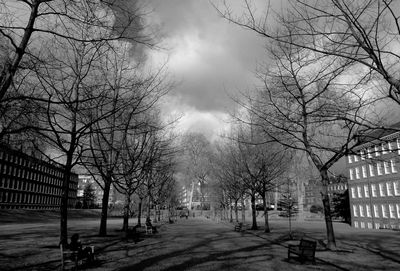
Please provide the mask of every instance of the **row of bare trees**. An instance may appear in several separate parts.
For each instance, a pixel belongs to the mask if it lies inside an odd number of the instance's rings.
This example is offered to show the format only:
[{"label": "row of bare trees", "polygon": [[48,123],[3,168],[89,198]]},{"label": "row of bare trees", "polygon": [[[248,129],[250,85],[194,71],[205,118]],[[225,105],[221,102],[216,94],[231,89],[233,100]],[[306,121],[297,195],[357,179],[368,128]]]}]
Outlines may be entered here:
[{"label": "row of bare trees", "polygon": [[398,110],[395,105],[399,103],[400,84],[398,69],[400,55],[398,51],[400,41],[399,12],[399,2],[387,0],[353,1],[341,0],[319,1],[288,0],[283,3],[285,7],[278,11],[273,9],[272,1],[267,7],[266,12],[258,12],[261,8],[253,1],[243,0],[245,9],[240,15],[235,14],[232,7],[225,1],[221,5],[215,4],[216,9],[222,17],[264,38],[268,60],[265,64],[260,64],[257,73],[261,83],[255,93],[238,102],[252,115],[265,138],[270,139],[288,148],[305,152],[319,172],[323,189],[321,193],[324,207],[328,247],[334,249],[336,245],[327,190],[328,182],[328,172],[332,165],[347,154],[351,154],[360,141],[354,140],[361,134],[380,128],[390,129],[390,125],[397,119],[389,116]]},{"label": "row of bare trees", "polygon": [[290,162],[292,158],[291,152],[286,148],[271,141],[267,143],[256,126],[240,124],[233,130],[231,135],[227,137],[217,145],[217,151],[213,169],[214,175],[217,179],[222,192],[224,207],[230,211],[230,218],[232,221],[232,213],[235,212],[235,220],[238,221],[238,203],[242,208],[242,222],[244,219],[245,209],[244,198],[250,198],[251,206],[252,230],[258,229],[257,221],[256,204],[256,199],[262,199],[263,206],[264,224],[265,232],[270,232],[268,214],[268,210],[271,205],[269,194],[279,190],[290,168]]},{"label": "row of bare trees", "polygon": [[157,102],[172,88],[164,66],[154,68],[141,61],[143,57],[135,57],[141,46],[153,47],[154,41],[151,34],[143,25],[142,10],[136,4],[111,1],[29,0],[25,1],[0,1],[0,51],[2,56],[0,69],[0,142],[19,147],[63,165],[64,171],[60,226],[60,242],[65,245],[68,237],[68,199],[71,175],[74,169],[85,167],[95,178],[103,190],[102,211],[99,234],[104,236],[107,232],[107,211],[111,185],[125,195],[124,230],[128,228],[131,198],[135,192],[144,199],[149,198],[161,204],[168,200],[166,191],[174,185],[174,155],[173,138],[168,130],[169,126],[161,120]]}]

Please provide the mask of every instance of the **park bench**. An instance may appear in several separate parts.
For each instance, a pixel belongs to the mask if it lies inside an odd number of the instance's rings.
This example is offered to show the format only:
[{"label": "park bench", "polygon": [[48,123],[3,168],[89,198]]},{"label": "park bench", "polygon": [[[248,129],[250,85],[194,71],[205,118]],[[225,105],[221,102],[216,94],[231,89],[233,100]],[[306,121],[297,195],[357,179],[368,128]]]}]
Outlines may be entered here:
[{"label": "park bench", "polygon": [[151,235],[153,232],[152,226],[145,224],[144,228],[145,226],[145,234],[147,235]]},{"label": "park bench", "polygon": [[300,262],[303,263],[307,260],[311,260],[314,265],[315,263],[315,253],[317,244],[316,241],[301,239],[299,244],[297,245],[289,244],[288,251],[288,258],[290,261],[291,255],[291,254],[295,254]]},{"label": "park bench", "polygon": [[243,231],[243,223],[241,222],[237,222],[234,227],[234,230],[239,232]]},{"label": "park bench", "polygon": [[[83,258],[79,258],[78,255],[78,251],[73,251],[66,249],[63,248],[62,244],[60,244],[61,262],[61,270],[66,270],[66,268],[76,270],[78,270],[78,266],[82,264],[84,260],[86,261],[89,259]],[[90,246],[91,249],[94,256],[94,246]]]}]

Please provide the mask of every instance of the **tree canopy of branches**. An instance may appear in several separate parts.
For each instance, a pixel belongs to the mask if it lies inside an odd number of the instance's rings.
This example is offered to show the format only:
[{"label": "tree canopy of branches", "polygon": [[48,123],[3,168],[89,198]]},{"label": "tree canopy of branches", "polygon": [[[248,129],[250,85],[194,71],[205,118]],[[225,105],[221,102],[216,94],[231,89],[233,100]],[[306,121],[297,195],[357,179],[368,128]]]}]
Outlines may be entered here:
[{"label": "tree canopy of branches", "polygon": [[331,166],[355,147],[354,136],[363,124],[371,123],[365,116],[366,108],[373,103],[365,95],[366,90],[361,89],[365,82],[361,75],[356,82],[347,81],[346,76],[351,69],[352,62],[333,56],[328,56],[293,46],[287,43],[278,42],[272,44],[268,50],[274,63],[257,71],[262,84],[255,98],[247,96],[248,102],[240,102],[257,121],[252,124],[260,127],[265,134],[267,139],[278,142],[285,147],[306,152],[308,156],[320,173],[323,188],[322,197],[324,205],[328,242],[328,247],[332,248],[336,246],[332,224],[327,188],[328,184],[328,170]]},{"label": "tree canopy of branches", "polygon": [[29,68],[31,62],[40,61],[41,57],[34,48],[39,46],[43,40],[56,38],[65,42],[71,41],[88,43],[93,42],[127,39],[139,44],[153,45],[152,35],[143,31],[145,27],[141,23],[141,17],[140,8],[132,3],[123,3],[126,1],[95,1],[47,0],[24,0],[16,1],[0,0],[0,11],[2,15],[0,19],[0,53],[5,56],[0,62],[0,102],[12,85],[15,76],[19,70]]}]

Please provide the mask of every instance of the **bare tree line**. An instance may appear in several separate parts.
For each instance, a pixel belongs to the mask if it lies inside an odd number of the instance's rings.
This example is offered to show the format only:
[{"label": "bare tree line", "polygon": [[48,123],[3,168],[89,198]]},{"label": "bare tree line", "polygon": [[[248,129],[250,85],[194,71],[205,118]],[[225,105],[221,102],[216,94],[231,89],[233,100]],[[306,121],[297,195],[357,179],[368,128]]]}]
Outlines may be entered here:
[{"label": "bare tree line", "polygon": [[[324,208],[328,245],[333,250],[336,245],[327,190],[328,182],[328,172],[332,165],[347,154],[354,153],[353,149],[362,142],[355,139],[376,129],[391,129],[394,119],[388,118],[387,109],[396,110],[395,105],[399,103],[398,52],[400,29],[398,21],[399,2],[393,1],[347,1],[343,0],[315,1],[291,0],[284,2],[281,10],[274,10],[271,3],[267,4],[267,8],[263,13],[254,1],[243,0],[244,9],[236,14],[228,2],[214,3],[214,7],[223,18],[260,36],[265,38],[267,61],[259,66],[257,73],[261,83],[254,95],[248,95],[236,101],[256,120],[255,126],[262,130],[266,142],[277,142],[283,146],[306,153],[319,172],[323,189],[321,193]],[[249,123],[247,119],[239,118],[243,123]]]},{"label": "bare tree line", "polygon": [[[157,199],[159,206],[168,201],[165,190],[174,191],[174,143],[168,125],[162,122],[157,102],[174,86],[169,80],[165,66],[149,69],[140,57],[133,60],[132,56],[138,49],[138,45],[154,48],[156,42],[149,30],[142,24],[145,11],[137,6],[127,6],[121,1],[101,1],[33,0],[29,1],[0,1],[0,8],[2,15],[0,22],[0,52],[6,57],[2,60],[0,76],[1,142],[16,147],[23,141],[22,148],[62,164],[64,171],[60,226],[60,242],[65,245],[68,237],[68,199],[71,175],[74,169],[84,166],[93,175],[104,192],[99,234],[103,236],[107,234],[106,224],[110,189],[112,185],[126,196],[123,228],[127,231],[131,196],[140,190],[144,191],[143,198]],[[27,17],[27,22],[16,19]]]}]

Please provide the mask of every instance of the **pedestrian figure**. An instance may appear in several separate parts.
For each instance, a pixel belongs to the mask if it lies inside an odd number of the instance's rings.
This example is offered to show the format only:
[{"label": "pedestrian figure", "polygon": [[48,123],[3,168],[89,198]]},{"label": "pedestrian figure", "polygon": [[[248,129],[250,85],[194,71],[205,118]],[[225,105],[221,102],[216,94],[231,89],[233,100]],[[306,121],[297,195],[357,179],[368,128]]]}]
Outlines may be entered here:
[{"label": "pedestrian figure", "polygon": [[152,233],[157,233],[157,231],[156,227],[152,225],[150,217],[147,217],[146,222],[146,226],[151,228],[152,229]]},{"label": "pedestrian figure", "polygon": [[76,233],[71,236],[71,241],[69,245],[69,249],[72,251],[77,252],[78,258],[79,259],[86,259],[88,263],[89,262],[93,262],[94,260],[94,255],[91,247],[83,247],[81,242],[79,238],[79,234]]}]

